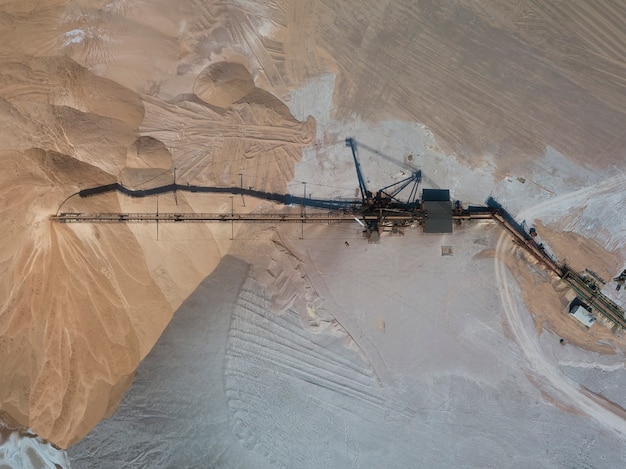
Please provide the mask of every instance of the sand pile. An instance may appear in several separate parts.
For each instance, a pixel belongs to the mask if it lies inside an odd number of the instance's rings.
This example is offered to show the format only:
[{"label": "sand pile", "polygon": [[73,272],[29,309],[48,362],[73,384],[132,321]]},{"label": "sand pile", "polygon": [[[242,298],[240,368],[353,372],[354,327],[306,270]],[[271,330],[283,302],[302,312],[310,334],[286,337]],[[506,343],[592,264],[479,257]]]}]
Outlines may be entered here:
[{"label": "sand pile", "polygon": [[255,86],[253,78],[249,71],[241,64],[225,62],[219,62],[209,66],[198,76],[194,85],[194,92],[201,99],[211,105],[224,108],[229,106],[242,98],[255,88]]},{"label": "sand pile", "polygon": [[[228,210],[233,202],[226,195],[207,202],[206,197],[178,194],[161,195],[158,199],[133,199],[113,193],[86,200],[71,195],[84,188],[118,181],[136,189],[189,180],[210,184],[239,185],[241,172],[252,175],[245,184],[284,191],[286,182],[293,177],[293,163],[301,158],[301,148],[315,137],[315,121],[298,122],[279,99],[255,87],[246,91],[247,101],[230,90],[222,94],[220,103],[235,99],[226,109],[217,110],[194,96],[170,104],[152,98],[145,126],[161,125],[160,130],[140,137],[138,125],[145,117],[141,98],[130,90],[98,76],[65,57],[38,57],[16,55],[4,60],[0,75],[0,120],[4,123],[0,135],[6,147],[0,155],[0,227],[7,241],[0,248],[0,287],[3,293],[0,308],[0,409],[44,438],[64,448],[81,438],[104,416],[112,413],[141,359],[147,354],[179,305],[216,266],[231,244],[223,228],[195,225],[157,227],[153,225],[66,225],[50,223],[49,216],[59,211],[155,211],[159,202],[161,210],[181,212]],[[258,202],[250,201],[238,211],[254,209]]]},{"label": "sand pile", "polygon": [[129,149],[127,154],[126,165],[127,168],[149,169],[171,169],[172,165],[172,159],[169,151],[161,141],[146,136],[142,136],[137,139]]},{"label": "sand pile", "polygon": [[[2,178],[0,185],[4,203],[1,209],[2,228],[7,240],[0,249],[0,258],[4,266],[0,280],[4,292],[0,306],[0,355],[2,360],[0,395],[3,409],[22,424],[32,427],[39,435],[62,446],[70,444],[95,425],[102,416],[113,409],[141,357],[145,355],[169,318],[171,311],[148,272],[134,237],[125,227],[71,227],[49,223],[48,219],[67,195],[83,184],[110,182],[112,177],[98,169],[62,154],[41,150],[31,150],[26,152],[6,151],[1,154]],[[102,209],[115,208],[116,201],[111,198],[100,203]]]},{"label": "sand pile", "polygon": [[[2,409],[23,425],[61,446],[67,446],[91,429],[102,417],[113,409],[142,357],[146,354],[170,318],[172,310],[149,273],[136,240],[126,227],[65,226],[50,223],[48,217],[55,213],[65,199],[81,188],[116,181],[125,164],[128,150],[136,144],[138,123],[144,114],[139,96],[121,86],[96,76],[66,58],[56,57],[43,59],[21,56],[7,62],[1,73],[3,118],[10,124],[3,135],[5,148],[0,156],[1,227],[5,241],[0,247],[2,297],[0,305],[0,400]],[[106,211],[120,209],[115,195],[94,202],[91,209]],[[71,199],[63,208],[72,210]]]},{"label": "sand pile", "polygon": [[96,75],[69,58],[62,56],[42,57],[14,54],[0,58],[0,83],[3,98],[9,101],[22,101],[42,103],[58,106],[66,106],[78,111],[122,121],[135,128],[143,121],[144,111],[140,97],[128,88]]},{"label": "sand pile", "polygon": [[[244,186],[267,191],[284,192],[288,181],[294,176],[294,164],[301,159],[302,148],[314,140],[316,132],[316,120],[310,116],[302,122],[295,118],[284,103],[267,91],[255,87],[239,100],[224,108],[211,107],[194,95],[181,95],[178,99],[171,101],[145,97],[146,117],[140,129],[142,133],[163,142],[171,151],[178,182],[194,184],[215,184],[227,186]],[[235,96],[227,94],[230,100]]]},{"label": "sand pile", "polygon": [[20,150],[35,148],[50,149],[94,165],[112,174],[119,172],[126,164],[127,148],[137,139],[137,127],[143,118],[143,107],[139,96],[120,85],[97,76],[65,57],[54,57],[38,58],[22,55],[14,55],[0,61],[0,119],[6,123],[1,132],[5,148]]}]

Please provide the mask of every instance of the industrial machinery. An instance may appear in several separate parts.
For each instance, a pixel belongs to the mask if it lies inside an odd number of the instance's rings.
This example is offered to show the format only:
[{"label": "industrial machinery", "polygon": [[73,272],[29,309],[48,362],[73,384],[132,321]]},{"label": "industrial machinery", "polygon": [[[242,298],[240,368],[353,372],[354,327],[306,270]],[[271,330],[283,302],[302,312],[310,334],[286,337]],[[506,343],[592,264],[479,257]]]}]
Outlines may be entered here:
[{"label": "industrial machinery", "polygon": [[[365,209],[388,209],[411,210],[419,208],[419,201],[417,196],[418,186],[421,180],[421,170],[416,170],[411,176],[386,186],[381,189],[374,195],[368,190],[365,180],[362,174],[359,160],[357,154],[357,142],[352,138],[346,138],[346,146],[350,147],[355,165],[364,210]],[[398,197],[401,192],[407,187],[411,187],[406,201],[401,201]]]},{"label": "industrial machinery", "polygon": [[[316,208],[328,211],[325,215],[318,213],[282,214],[240,214],[156,213],[114,214],[70,213],[64,212],[54,216],[53,220],[63,222],[159,222],[202,222],[225,221],[236,222],[255,221],[287,221],[307,223],[324,221],[351,222],[358,221],[364,228],[364,234],[370,241],[377,242],[381,229],[397,232],[398,227],[409,226],[424,219],[426,215],[420,204],[418,197],[418,187],[421,180],[421,171],[417,170],[408,177],[383,187],[373,194],[367,187],[357,154],[357,144],[355,139],[347,138],[345,142],[351,149],[356,170],[361,198],[352,200],[342,199],[316,199],[288,194],[271,193],[250,188],[185,185],[175,183],[148,189],[134,190],[117,183],[109,184],[81,190],[76,194],[83,198],[90,197],[109,192],[117,191],[131,197],[145,197],[172,192],[213,193],[230,194],[255,197],[287,205]],[[407,194],[405,200],[400,199],[401,193]]]},{"label": "industrial machinery", "polygon": [[[368,189],[362,173],[359,159],[357,153],[357,141],[353,138],[346,138],[345,143],[351,150],[357,175],[361,197],[361,207],[360,211],[362,215],[377,215],[375,219],[370,219],[365,226],[367,235],[371,240],[371,236],[377,237],[377,233],[384,224],[395,227],[416,221],[412,218],[402,221],[396,220],[389,222],[391,215],[401,213],[417,215],[420,204],[417,196],[419,184],[421,180],[421,171],[417,170],[408,177],[379,189],[375,195]],[[399,200],[399,194],[409,187],[406,201]]]},{"label": "industrial machinery", "polygon": [[[361,199],[319,199],[259,191],[251,188],[184,185],[175,183],[143,190],[133,190],[116,183],[84,189],[75,194],[83,198],[114,191],[120,192],[131,197],[144,197],[176,191],[198,193],[220,193],[255,197],[283,204],[302,207],[301,213],[252,213],[238,214],[231,208],[230,213],[153,213],[94,213],[62,212],[51,217],[52,221],[70,223],[194,222],[198,223],[217,222],[252,222],[275,223],[290,222],[303,223],[352,223],[356,220],[364,228],[363,232],[370,242],[378,242],[381,231],[397,232],[403,227],[418,223],[423,225],[425,233],[451,233],[453,221],[460,223],[466,219],[495,220],[512,235],[515,243],[523,248],[550,271],[570,285],[582,302],[594,305],[594,309],[620,328],[626,328],[625,312],[601,292],[597,285],[590,277],[577,273],[564,263],[560,263],[548,252],[543,244],[537,242],[534,228],[527,229],[524,222],[520,223],[501,205],[491,197],[487,200],[487,207],[473,206],[463,207],[460,201],[451,202],[448,189],[423,189],[422,204],[417,197],[418,186],[421,180],[421,171],[416,171],[406,178],[384,187],[373,194],[368,188],[362,173],[357,153],[357,142],[352,138],[346,138],[345,143],[351,150],[357,174]],[[615,280],[618,291],[626,281],[626,268]],[[408,188],[408,196],[404,201],[398,196]],[[311,207],[319,210],[306,212],[303,207]]]}]

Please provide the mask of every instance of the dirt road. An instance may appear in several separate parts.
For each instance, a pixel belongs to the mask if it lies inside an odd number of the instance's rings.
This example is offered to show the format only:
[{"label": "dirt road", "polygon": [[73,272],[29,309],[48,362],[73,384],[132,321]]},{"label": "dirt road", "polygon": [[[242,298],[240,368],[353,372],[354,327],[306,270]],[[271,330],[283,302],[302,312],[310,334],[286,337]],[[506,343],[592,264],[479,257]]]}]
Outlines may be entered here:
[{"label": "dirt road", "polygon": [[[541,390],[547,392],[565,406],[586,414],[619,435],[626,435],[626,422],[622,408],[611,402],[593,394],[563,374],[546,356],[539,343],[537,333],[523,303],[521,293],[516,286],[514,278],[500,259],[511,254],[512,250],[508,234],[503,232],[498,240],[495,259],[496,279],[509,328],[528,360],[530,368]],[[594,185],[556,197],[527,209],[518,216],[522,219],[531,219],[550,209],[561,206],[565,212],[570,207],[583,204],[592,194],[596,197],[600,197],[604,194],[610,194],[624,185],[626,179],[622,174]]]}]

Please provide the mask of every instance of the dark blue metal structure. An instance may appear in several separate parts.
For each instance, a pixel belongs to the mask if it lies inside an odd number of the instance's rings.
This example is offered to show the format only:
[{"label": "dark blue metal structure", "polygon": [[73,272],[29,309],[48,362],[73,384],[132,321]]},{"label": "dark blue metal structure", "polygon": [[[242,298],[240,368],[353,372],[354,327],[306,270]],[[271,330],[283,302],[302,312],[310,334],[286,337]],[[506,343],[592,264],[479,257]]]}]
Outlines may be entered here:
[{"label": "dark blue metal structure", "polygon": [[[420,208],[420,203],[417,196],[419,183],[421,182],[421,171],[416,171],[410,176],[397,182],[388,185],[377,191],[375,195],[368,189],[362,173],[357,153],[357,144],[355,138],[346,138],[345,142],[351,149],[357,175],[361,197],[360,201],[356,199],[316,199],[285,194],[255,190],[251,188],[186,185],[174,183],[147,189],[130,189],[118,183],[114,183],[81,190],[78,194],[82,198],[110,192],[117,191],[131,197],[147,197],[169,192],[218,193],[248,196],[268,200],[286,205],[298,205],[322,209],[343,211],[352,213],[356,216],[363,215],[369,215],[366,225],[367,232],[377,231],[381,222],[398,213],[413,214],[417,215]],[[399,199],[400,193],[409,188],[408,198],[404,200]]]},{"label": "dark blue metal structure", "polygon": [[[357,174],[362,201],[363,210],[389,209],[412,210],[420,207],[419,201],[417,196],[419,184],[422,176],[420,170],[415,171],[411,176],[386,186],[381,189],[374,195],[368,189],[362,173],[360,164],[357,153],[357,141],[350,137],[345,139],[346,144],[351,150]],[[405,202],[398,198],[400,193],[410,186],[410,192]]]}]

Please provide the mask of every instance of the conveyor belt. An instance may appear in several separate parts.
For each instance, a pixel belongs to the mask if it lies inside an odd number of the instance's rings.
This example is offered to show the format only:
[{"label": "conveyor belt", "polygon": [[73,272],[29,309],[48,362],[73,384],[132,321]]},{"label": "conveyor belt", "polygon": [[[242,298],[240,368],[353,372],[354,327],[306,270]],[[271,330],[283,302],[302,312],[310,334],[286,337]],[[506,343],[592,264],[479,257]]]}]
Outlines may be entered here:
[{"label": "conveyor belt", "polygon": [[566,266],[563,267],[564,273],[563,278],[577,294],[587,305],[591,306],[597,311],[610,321],[622,328],[626,328],[626,321],[624,318],[624,310],[608,298],[597,289],[592,288],[582,277],[581,275],[571,270]]},{"label": "conveyor belt", "polygon": [[[363,213],[356,210],[341,210],[335,209],[323,211],[311,209],[297,213],[249,213],[243,214],[231,213],[90,213],[64,212],[51,217],[52,221],[63,223],[207,223],[215,222],[228,223],[250,222],[263,223],[355,223],[355,218],[366,225],[373,223],[383,226],[408,226],[415,223],[423,223],[428,214],[423,209],[399,210],[380,210]],[[453,219],[457,221],[494,219],[510,233],[516,243],[521,246],[550,271],[569,284],[581,299],[592,306],[601,314],[610,321],[622,328],[626,328],[623,310],[598,290],[592,289],[579,274],[571,270],[564,264],[560,264],[539,244],[502,208],[473,207],[472,209],[456,210]]]},{"label": "conveyor belt", "polygon": [[[148,223],[152,222],[179,223],[240,222],[256,222],[265,223],[284,222],[299,223],[354,222],[355,215],[350,213],[335,212],[315,213],[250,213],[246,214],[228,213],[177,213],[164,212],[160,213],[62,213],[51,218],[54,221],[64,223]],[[398,215],[384,217],[389,220],[404,221],[416,220],[416,216]],[[358,216],[362,220],[377,220],[378,216],[372,215],[370,216]]]},{"label": "conveyor belt", "polygon": [[[423,221],[426,215],[424,211],[420,210],[405,212],[382,211],[381,213],[360,213],[337,211],[318,212],[310,210],[304,213],[249,213],[245,214],[231,213],[174,213],[170,212],[152,213],[145,212],[131,213],[116,213],[64,212],[51,217],[51,221],[63,223],[144,223],[159,222],[172,223],[193,222],[198,223],[221,222],[258,222],[271,223],[275,222],[308,223],[325,223],[329,222],[338,223],[354,223],[356,217],[362,221],[377,221],[402,224],[409,224]],[[452,216],[456,220],[485,219],[492,219],[492,214],[488,212],[475,212]]]}]

